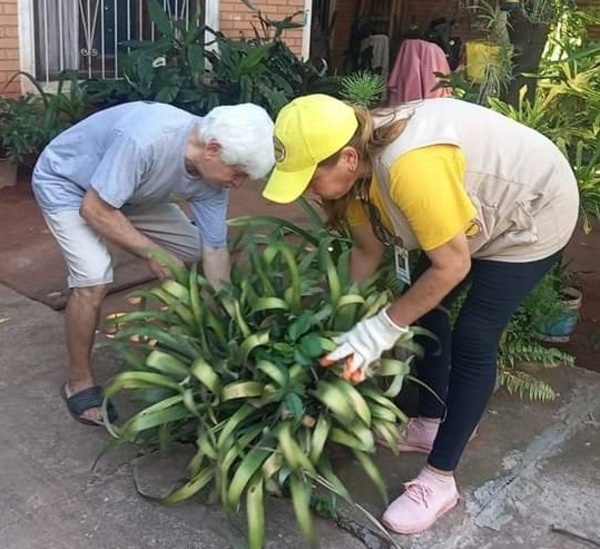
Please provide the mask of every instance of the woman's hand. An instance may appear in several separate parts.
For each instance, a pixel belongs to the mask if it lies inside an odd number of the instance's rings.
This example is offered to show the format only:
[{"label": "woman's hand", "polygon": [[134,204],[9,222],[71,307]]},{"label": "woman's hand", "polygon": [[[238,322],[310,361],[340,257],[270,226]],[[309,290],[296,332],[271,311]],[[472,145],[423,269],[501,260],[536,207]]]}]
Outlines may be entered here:
[{"label": "woman's hand", "polygon": [[376,315],[361,321],[349,331],[333,339],[339,347],[324,357],[324,363],[333,363],[345,360],[344,377],[355,380],[355,373],[360,372],[359,379],[364,378],[370,365],[381,357],[383,352],[392,348],[400,337],[408,332],[408,328],[396,325],[388,316],[385,308]]}]

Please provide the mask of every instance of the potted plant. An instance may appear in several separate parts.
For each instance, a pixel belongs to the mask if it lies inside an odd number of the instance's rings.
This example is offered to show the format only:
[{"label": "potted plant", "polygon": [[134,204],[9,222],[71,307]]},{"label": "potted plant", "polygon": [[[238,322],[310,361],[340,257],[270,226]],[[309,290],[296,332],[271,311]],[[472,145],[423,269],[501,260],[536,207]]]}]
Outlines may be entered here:
[{"label": "potted plant", "polygon": [[568,342],[579,320],[579,311],[581,307],[582,299],[582,293],[570,283],[571,276],[564,265],[560,264],[542,280],[536,291],[540,293],[536,302],[532,317],[534,323],[535,335],[541,341],[553,343],[563,343]]},{"label": "potted plant", "polygon": [[[533,363],[545,367],[555,367],[559,365],[574,366],[575,358],[567,352],[548,345],[544,342],[554,343],[566,340],[556,337],[560,333],[563,337],[572,331],[577,321],[577,313],[572,307],[578,307],[581,301],[581,294],[570,286],[567,272],[562,265],[548,273],[526,297],[507,327],[501,339],[498,358],[498,369],[500,383],[508,392],[533,401],[552,401],[557,394],[552,386],[534,375],[534,371],[527,367]],[[569,295],[576,295],[578,304],[568,303]]]},{"label": "potted plant", "polygon": [[341,78],[341,98],[351,103],[357,104],[371,109],[380,103],[385,91],[385,81],[381,75],[370,71],[365,70],[352,73]]},{"label": "potted plant", "polygon": [[28,156],[37,152],[44,142],[44,133],[40,123],[42,115],[34,96],[26,95],[15,98],[0,98],[0,188],[15,185],[17,178],[17,168]]},{"label": "potted plant", "polygon": [[472,34],[476,38],[465,43],[466,63],[466,76],[474,84],[479,87],[477,103],[485,104],[489,96],[496,96],[505,90],[512,76],[510,59],[512,54],[512,49],[507,30],[507,15],[498,5],[485,2],[470,8],[473,12]]}]

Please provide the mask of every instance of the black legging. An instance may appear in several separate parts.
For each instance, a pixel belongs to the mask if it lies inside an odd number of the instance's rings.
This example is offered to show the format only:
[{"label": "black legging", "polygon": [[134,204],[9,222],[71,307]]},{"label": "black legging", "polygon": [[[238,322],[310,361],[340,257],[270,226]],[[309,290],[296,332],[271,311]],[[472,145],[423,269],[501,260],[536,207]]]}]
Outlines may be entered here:
[{"label": "black legging", "polygon": [[[519,305],[526,295],[558,260],[560,252],[545,259],[526,263],[513,263],[473,259],[470,273],[463,283],[443,300],[442,305],[447,309],[468,282],[470,286],[453,330],[447,312],[439,308],[433,310],[420,319],[419,325],[434,333],[438,340],[422,336],[416,338],[425,351],[424,358],[417,363],[418,378],[446,402],[445,416],[428,459],[430,465],[443,471],[453,471],[457,466],[468,440],[482,416],[495,384],[497,367],[496,363],[499,342],[504,329]],[[418,415],[435,419],[444,417],[444,408],[431,392],[420,388]],[[424,253],[415,270],[415,278],[425,271],[430,264]]]}]

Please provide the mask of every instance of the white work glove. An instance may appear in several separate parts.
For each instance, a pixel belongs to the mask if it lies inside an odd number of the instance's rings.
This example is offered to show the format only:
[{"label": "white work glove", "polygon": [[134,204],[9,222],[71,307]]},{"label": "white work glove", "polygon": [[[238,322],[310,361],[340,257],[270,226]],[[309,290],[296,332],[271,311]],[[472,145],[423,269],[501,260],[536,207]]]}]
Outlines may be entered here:
[{"label": "white work glove", "polygon": [[408,332],[409,328],[399,326],[393,322],[387,313],[387,309],[382,309],[377,315],[361,321],[354,326],[350,331],[334,338],[334,342],[339,346],[325,357],[325,361],[333,363],[346,359],[346,366],[344,370],[344,378],[357,381],[363,380],[368,371],[370,364],[379,359],[384,351],[391,349],[402,335]]}]

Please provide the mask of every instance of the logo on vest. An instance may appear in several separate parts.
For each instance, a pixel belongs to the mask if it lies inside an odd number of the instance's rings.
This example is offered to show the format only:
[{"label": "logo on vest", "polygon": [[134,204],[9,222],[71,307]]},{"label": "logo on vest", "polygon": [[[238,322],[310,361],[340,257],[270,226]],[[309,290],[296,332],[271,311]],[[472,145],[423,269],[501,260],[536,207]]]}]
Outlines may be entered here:
[{"label": "logo on vest", "polygon": [[465,234],[468,239],[474,238],[481,232],[483,228],[481,222],[477,219],[473,219],[465,231]]},{"label": "logo on vest", "polygon": [[275,159],[277,163],[281,163],[285,160],[286,156],[286,149],[282,141],[278,137],[274,136],[273,140],[274,148],[274,153]]}]

